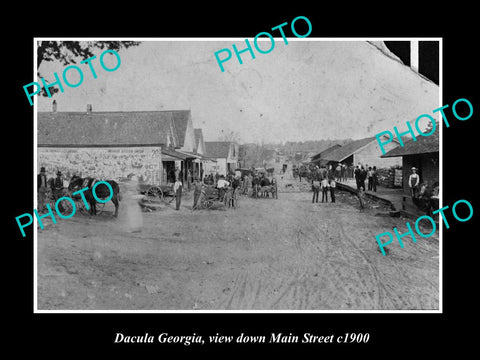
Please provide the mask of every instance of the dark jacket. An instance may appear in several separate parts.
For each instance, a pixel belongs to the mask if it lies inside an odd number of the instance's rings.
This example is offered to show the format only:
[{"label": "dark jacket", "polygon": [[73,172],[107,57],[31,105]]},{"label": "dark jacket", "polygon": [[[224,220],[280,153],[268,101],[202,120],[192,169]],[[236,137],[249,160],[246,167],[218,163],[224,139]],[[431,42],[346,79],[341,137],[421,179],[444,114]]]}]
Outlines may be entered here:
[{"label": "dark jacket", "polygon": [[53,184],[53,189],[55,190],[59,190],[63,188],[64,187],[63,183],[63,179],[56,177],[54,180],[52,186]]},{"label": "dark jacket", "polygon": [[46,188],[48,186],[47,179],[46,175],[38,174],[37,177],[37,191],[41,186],[41,180],[43,176],[44,179]]}]

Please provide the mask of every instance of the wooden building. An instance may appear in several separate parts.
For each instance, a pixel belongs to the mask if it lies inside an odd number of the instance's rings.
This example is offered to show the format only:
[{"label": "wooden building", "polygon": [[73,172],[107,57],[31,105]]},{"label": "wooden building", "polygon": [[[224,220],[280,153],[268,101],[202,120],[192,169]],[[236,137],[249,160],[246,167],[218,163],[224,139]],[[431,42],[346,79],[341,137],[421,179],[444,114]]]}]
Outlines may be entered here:
[{"label": "wooden building", "polygon": [[[176,129],[177,119],[183,117],[191,122],[190,111],[166,111],[92,112],[91,106],[87,106],[87,112],[44,112],[37,113],[37,166],[46,168],[48,176],[54,176],[59,169],[67,180],[74,174],[105,179],[121,180],[132,173],[137,174],[142,182],[153,184],[165,184],[168,180],[168,167],[177,164],[183,167],[189,157],[175,149],[188,149],[188,124],[185,131]],[[184,133],[183,143],[179,143],[179,135]],[[194,144],[193,128],[192,126],[192,141]]]},{"label": "wooden building", "polygon": [[418,136],[414,142],[412,138],[405,143],[403,147],[398,147],[387,152],[382,158],[390,159],[393,158],[401,158],[403,170],[403,189],[406,194],[410,193],[408,182],[409,175],[411,174],[411,168],[415,167],[420,177],[420,182],[428,181],[431,185],[435,182],[439,182],[439,139],[438,130],[431,135],[427,137]]},{"label": "wooden building", "polygon": [[209,159],[205,163],[205,174],[216,174],[217,172],[221,175],[226,175],[230,172],[234,172],[238,165],[238,159],[239,145],[233,142],[213,141],[215,142],[205,142],[205,154]]},{"label": "wooden building", "polygon": [[334,145],[329,147],[311,157],[311,162],[316,165],[320,166],[328,164],[328,160],[324,159],[327,155],[341,147],[341,145],[337,144]]},{"label": "wooden building", "polygon": [[[400,165],[401,161],[395,158],[385,158],[381,157],[382,153],[377,140],[375,136],[353,141],[343,145],[335,150],[328,153],[321,158],[328,163],[334,165],[338,163],[342,163],[348,166],[360,163],[363,165],[374,166],[378,168],[382,168]],[[384,146],[385,150],[389,151],[399,146],[398,140],[394,139],[393,141],[385,145]]]}]

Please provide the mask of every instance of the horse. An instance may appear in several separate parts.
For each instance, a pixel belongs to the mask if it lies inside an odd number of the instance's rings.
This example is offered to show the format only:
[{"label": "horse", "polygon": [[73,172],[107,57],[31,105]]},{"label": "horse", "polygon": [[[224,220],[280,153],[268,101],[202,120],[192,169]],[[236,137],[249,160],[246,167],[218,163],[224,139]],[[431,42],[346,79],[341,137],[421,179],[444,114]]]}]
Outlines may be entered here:
[{"label": "horse", "polygon": [[[90,207],[90,215],[96,215],[96,204],[97,202],[93,195],[92,190],[94,185],[94,181],[97,182],[99,181],[90,177],[82,178],[76,175],[71,178],[68,189],[71,193],[79,190],[88,186],[88,190],[84,191],[83,193],[87,202],[89,203]],[[114,217],[117,217],[118,213],[119,204],[120,196],[120,189],[118,183],[112,180],[106,180],[107,183],[109,183],[113,191],[113,195],[111,199],[115,206],[115,210]],[[105,184],[102,183],[95,187],[95,193],[98,199],[103,199],[107,198],[111,195],[110,190]]]}]

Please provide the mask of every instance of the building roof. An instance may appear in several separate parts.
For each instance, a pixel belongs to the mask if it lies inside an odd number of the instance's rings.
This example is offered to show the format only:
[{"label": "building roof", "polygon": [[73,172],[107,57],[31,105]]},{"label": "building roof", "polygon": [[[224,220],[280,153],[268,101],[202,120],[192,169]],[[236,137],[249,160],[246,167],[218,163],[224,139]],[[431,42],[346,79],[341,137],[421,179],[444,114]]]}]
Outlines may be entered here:
[{"label": "building roof", "polygon": [[175,160],[185,160],[189,158],[189,157],[187,154],[173,150],[174,149],[163,148],[162,151],[162,156],[163,154],[162,161]]},{"label": "building roof", "polygon": [[90,113],[82,112],[38,112],[37,142],[39,146],[99,146],[132,145],[165,145],[169,136],[176,144],[176,136],[173,125],[173,111],[135,111],[133,112],[94,112]]},{"label": "building roof", "polygon": [[328,154],[334,151],[341,146],[340,144],[336,144],[334,145],[329,147],[311,157],[312,161],[322,158]]},{"label": "building roof", "polygon": [[177,141],[177,146],[182,147],[184,146],[187,128],[188,124],[191,114],[190,110],[174,110],[176,111],[171,111],[173,116],[173,120],[175,125],[176,132],[178,143]]},{"label": "building roof", "polygon": [[217,141],[213,141],[215,142],[205,142],[205,156],[212,158],[227,158],[230,150],[231,142]]},{"label": "building roof", "polygon": [[427,137],[421,136],[416,136],[416,142],[412,138],[406,142],[403,147],[397,147],[389,151],[385,154],[381,156],[382,158],[393,157],[397,157],[407,155],[411,155],[418,154],[439,152],[439,135],[437,130],[433,134]]},{"label": "building roof", "polygon": [[373,141],[376,141],[375,135],[374,137],[370,137],[352,141],[352,142],[348,143],[333,151],[321,157],[329,161],[335,161],[339,162],[342,161]]}]

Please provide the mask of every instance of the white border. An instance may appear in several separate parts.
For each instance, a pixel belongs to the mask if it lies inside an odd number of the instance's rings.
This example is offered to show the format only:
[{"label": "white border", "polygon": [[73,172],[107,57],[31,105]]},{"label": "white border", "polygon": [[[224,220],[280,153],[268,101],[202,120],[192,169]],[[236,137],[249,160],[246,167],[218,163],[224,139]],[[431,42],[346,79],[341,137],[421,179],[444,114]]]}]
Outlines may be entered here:
[{"label": "white border", "polygon": [[[442,221],[439,216],[439,310],[433,310],[38,310],[38,291],[37,280],[38,260],[37,256],[38,242],[37,229],[38,229],[36,217],[33,215],[34,237],[34,279],[33,283],[34,301],[34,314],[80,314],[84,313],[99,314],[117,314],[121,313],[132,314],[166,313],[193,314],[225,313],[230,314],[268,314],[272,313],[289,314],[313,314],[324,313],[353,314],[357,313],[390,314],[443,314],[443,234]],[[193,38],[124,38],[108,37],[104,38],[64,37],[42,37],[33,39],[33,52],[34,56],[33,79],[37,79],[37,41],[126,41],[242,41],[246,39],[253,40],[254,38],[235,37]],[[361,37],[347,38],[343,37],[323,38],[312,37],[298,38],[287,37],[287,41],[324,41],[328,42],[355,41],[409,41],[413,40],[424,41],[439,41],[439,108],[443,103],[443,37]],[[33,174],[34,180],[34,208],[37,209],[37,132],[37,95],[35,95],[34,108],[34,170]],[[440,126],[439,179],[440,186],[439,197],[439,207],[443,207],[443,126]],[[274,37],[275,41],[283,41],[282,37]],[[269,38],[259,38],[260,41],[267,41]],[[438,123],[442,125],[442,118]]]}]

